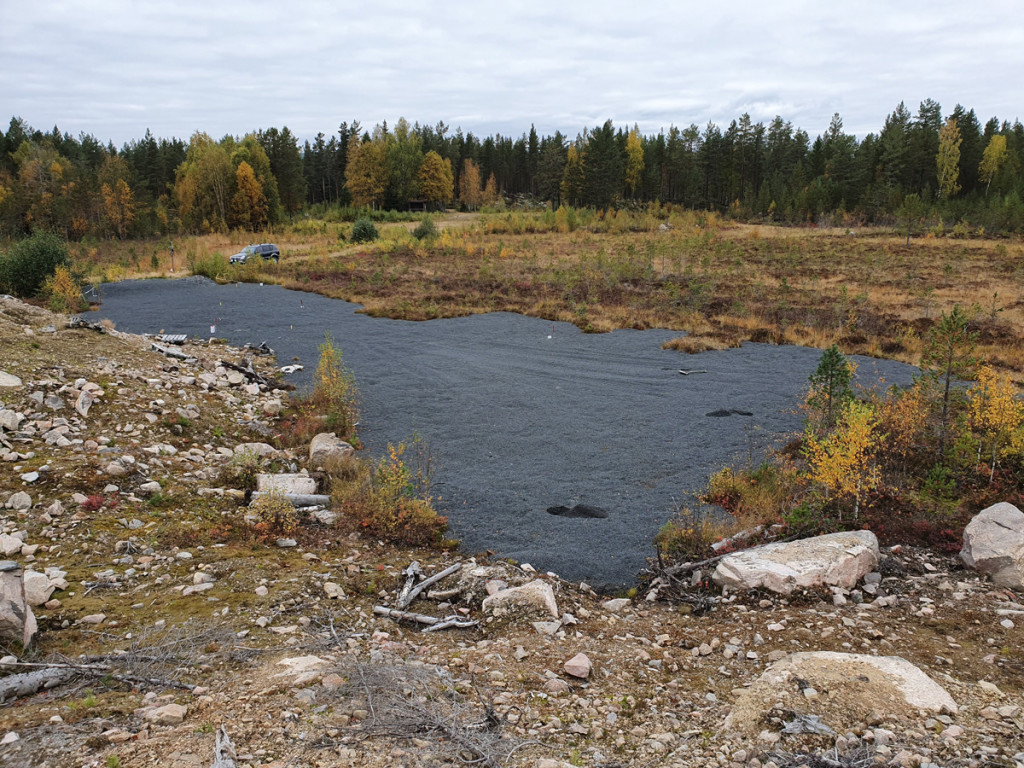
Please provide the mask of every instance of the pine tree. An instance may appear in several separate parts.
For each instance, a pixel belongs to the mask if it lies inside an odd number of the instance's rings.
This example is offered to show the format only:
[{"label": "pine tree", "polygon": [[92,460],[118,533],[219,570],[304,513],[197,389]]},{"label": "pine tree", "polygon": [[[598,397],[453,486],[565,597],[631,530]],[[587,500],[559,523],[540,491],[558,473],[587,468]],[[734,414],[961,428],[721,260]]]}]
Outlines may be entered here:
[{"label": "pine tree", "polygon": [[809,378],[810,387],[806,399],[806,405],[809,410],[808,427],[816,435],[826,434],[833,429],[840,414],[848,403],[854,399],[854,394],[850,384],[856,367],[841,352],[836,344],[834,344],[823,352],[816,370]]},{"label": "pine tree", "polygon": [[935,413],[935,431],[937,439],[937,453],[940,461],[944,456],[948,441],[950,426],[956,413],[961,409],[965,396],[963,390],[955,386],[957,380],[970,380],[973,376],[978,363],[975,353],[977,334],[970,330],[970,317],[956,304],[949,314],[942,313],[939,323],[931,329],[920,363],[922,372],[921,383],[929,394],[930,405]]}]

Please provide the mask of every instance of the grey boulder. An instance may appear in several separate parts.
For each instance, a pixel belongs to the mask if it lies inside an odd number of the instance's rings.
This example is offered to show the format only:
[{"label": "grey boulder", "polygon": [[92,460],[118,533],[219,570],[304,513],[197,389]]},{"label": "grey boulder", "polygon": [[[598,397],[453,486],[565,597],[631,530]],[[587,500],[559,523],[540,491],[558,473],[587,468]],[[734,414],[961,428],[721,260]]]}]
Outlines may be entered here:
[{"label": "grey boulder", "polygon": [[966,565],[989,576],[995,584],[1015,590],[1024,590],[1024,514],[1012,504],[1001,502],[987,508],[974,517],[964,530],[963,545],[960,556]]}]

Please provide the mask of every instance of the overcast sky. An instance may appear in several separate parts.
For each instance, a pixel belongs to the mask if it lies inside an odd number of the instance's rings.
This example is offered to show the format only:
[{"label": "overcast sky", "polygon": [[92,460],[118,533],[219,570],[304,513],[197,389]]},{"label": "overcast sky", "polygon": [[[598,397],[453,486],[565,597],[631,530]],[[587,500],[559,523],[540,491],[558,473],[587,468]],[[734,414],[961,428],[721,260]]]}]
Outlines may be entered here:
[{"label": "overcast sky", "polygon": [[875,0],[834,3],[820,0],[633,2],[526,0],[499,4],[482,0],[437,2],[278,0],[272,3],[229,0],[0,0],[0,118],[4,131],[11,116],[20,116],[33,128],[89,134],[119,146],[151,130],[157,137],[187,138],[198,129],[216,138],[287,125],[301,140],[335,132],[341,121],[359,120],[364,128],[399,118],[485,135],[522,135],[534,124],[541,136],[559,130],[571,137],[610,118],[620,127],[637,123],[643,133],[713,121],[724,127],[745,112],[765,123],[778,114],[814,137],[826,129],[833,112],[839,112],[849,133],[877,132],[901,99],[914,114],[923,98],[938,100],[947,116],[958,102],[976,110],[979,120],[1024,118],[1024,13],[1019,0]]}]

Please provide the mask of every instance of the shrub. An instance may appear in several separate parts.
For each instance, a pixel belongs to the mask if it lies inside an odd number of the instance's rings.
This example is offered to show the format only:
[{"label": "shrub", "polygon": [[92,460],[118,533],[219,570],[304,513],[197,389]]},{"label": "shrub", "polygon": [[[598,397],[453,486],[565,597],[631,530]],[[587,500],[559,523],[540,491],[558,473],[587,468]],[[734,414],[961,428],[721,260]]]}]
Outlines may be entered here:
[{"label": "shrub", "polygon": [[734,521],[712,519],[706,511],[700,510],[695,512],[689,508],[682,508],[661,528],[655,538],[655,545],[659,550],[680,560],[697,561],[705,559],[711,555],[710,544],[735,533],[737,527]]},{"label": "shrub", "polygon": [[379,461],[373,469],[371,488],[367,497],[362,504],[363,512],[359,521],[361,526],[369,532],[387,541],[414,546],[431,545],[436,546],[444,544],[444,534],[447,529],[447,518],[438,515],[432,506],[432,499],[427,496],[419,496],[417,491],[429,487],[429,479],[421,476],[421,472],[414,473],[401,458],[407,448],[403,442],[396,446],[388,443],[388,454]]},{"label": "shrub", "polygon": [[376,227],[369,218],[361,218],[354,222],[351,239],[353,243],[371,242],[379,238],[379,233]]},{"label": "shrub", "polygon": [[438,230],[432,218],[428,216],[422,220],[412,232],[414,238],[418,240],[431,239],[438,235]]},{"label": "shrub", "polygon": [[366,493],[370,485],[370,479],[371,471],[369,465],[353,454],[342,457],[332,457],[327,460],[324,465],[326,491],[330,494],[333,506],[339,507],[356,498]]},{"label": "shrub", "polygon": [[64,240],[54,233],[45,231],[36,233],[14,244],[4,257],[0,258],[0,290],[25,298],[37,295],[47,279],[53,276],[58,266],[67,266],[69,262],[67,246]]},{"label": "shrub", "polygon": [[87,306],[82,294],[81,288],[67,267],[63,265],[58,265],[55,270],[54,274],[46,279],[41,292],[46,297],[49,309],[54,312],[59,313],[73,314],[81,311]]},{"label": "shrub", "polygon": [[257,477],[262,467],[262,457],[255,451],[247,449],[235,454],[221,471],[221,483],[244,490],[256,490]]},{"label": "shrub", "polygon": [[299,519],[298,514],[293,505],[280,492],[273,490],[259,496],[250,506],[250,510],[257,520],[252,526],[261,536],[269,538],[274,536],[291,535],[299,529]]},{"label": "shrub", "polygon": [[343,367],[341,350],[333,344],[330,334],[325,334],[325,341],[320,347],[320,357],[313,381],[313,390],[292,400],[293,409],[279,421],[280,438],[285,446],[294,447],[307,443],[318,433],[332,431],[355,447],[359,447],[355,432],[358,416],[358,394],[353,375]]},{"label": "shrub", "polygon": [[212,280],[222,279],[226,277],[231,266],[227,257],[220,254],[211,254],[203,256],[190,254],[187,260],[189,269],[192,274],[204,276]]},{"label": "shrub", "polygon": [[707,489],[701,497],[702,501],[720,506],[736,518],[742,528],[779,522],[790,509],[802,489],[800,474],[794,466],[780,457],[766,461],[752,470],[735,471],[727,467],[710,476]]},{"label": "shrub", "polygon": [[334,431],[345,439],[353,436],[358,415],[357,391],[352,374],[344,368],[342,360],[342,351],[336,346],[328,332],[319,348],[320,353],[317,369],[314,375],[314,390],[309,405],[319,411],[326,431]]}]

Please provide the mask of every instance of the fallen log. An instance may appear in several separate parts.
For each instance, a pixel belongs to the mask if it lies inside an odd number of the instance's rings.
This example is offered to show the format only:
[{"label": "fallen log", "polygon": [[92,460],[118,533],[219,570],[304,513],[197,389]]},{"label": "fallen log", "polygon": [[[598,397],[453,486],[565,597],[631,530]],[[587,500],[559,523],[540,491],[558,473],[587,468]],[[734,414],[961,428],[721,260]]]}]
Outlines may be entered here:
[{"label": "fallen log", "polygon": [[10,675],[0,679],[0,703],[33,694],[41,688],[50,689],[66,683],[80,676],[91,677],[102,677],[128,683],[139,683],[161,687],[174,687],[192,691],[196,685],[167,679],[153,678],[117,671],[118,667],[110,664],[92,663],[47,663],[11,662],[2,665],[6,668],[27,668],[31,671]]},{"label": "fallen log", "polygon": [[106,328],[100,324],[87,321],[80,316],[77,315],[70,318],[67,323],[67,327],[71,329],[79,329],[79,328],[92,330],[101,333],[106,333]]},{"label": "fallen log", "polygon": [[168,357],[174,358],[192,364],[198,361],[195,357],[187,354],[180,350],[152,342],[151,345],[151,350],[158,352]]},{"label": "fallen log", "polygon": [[0,703],[31,695],[42,689],[50,689],[69,682],[79,674],[77,670],[66,667],[47,667],[0,678]]},{"label": "fallen log", "polygon": [[246,361],[248,365],[244,366],[229,361],[221,360],[217,364],[243,374],[249,381],[264,385],[268,385],[268,381],[265,377],[258,373],[253,369],[251,361]]}]

